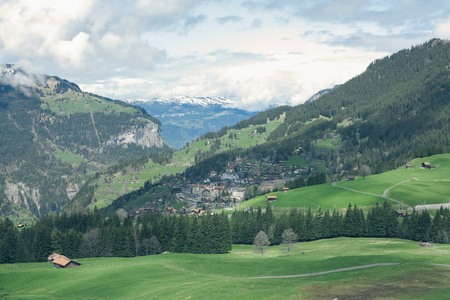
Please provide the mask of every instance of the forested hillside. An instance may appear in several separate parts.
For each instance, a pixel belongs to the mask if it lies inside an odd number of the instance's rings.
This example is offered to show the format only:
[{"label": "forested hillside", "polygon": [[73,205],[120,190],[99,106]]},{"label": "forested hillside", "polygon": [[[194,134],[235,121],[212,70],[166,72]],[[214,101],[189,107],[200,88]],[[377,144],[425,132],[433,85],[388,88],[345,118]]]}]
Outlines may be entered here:
[{"label": "forested hillside", "polygon": [[10,65],[3,68],[0,78],[0,130],[1,134],[0,153],[0,215],[24,219],[22,215],[30,212],[37,216],[44,215],[51,211],[58,211],[76,193],[86,177],[107,166],[128,158],[160,151],[165,149],[162,140],[159,122],[141,109],[121,102],[82,92],[77,85],[57,77],[29,74]]},{"label": "forested hillside", "polygon": [[269,135],[267,142],[244,151],[236,150],[205,160],[188,171],[193,176],[206,173],[216,169],[227,159],[234,159],[237,155],[256,158],[268,158],[273,161],[284,161],[300,156],[310,160],[319,158],[326,165],[329,175],[339,174],[343,171],[351,171],[367,164],[373,172],[378,173],[396,168],[412,158],[431,155],[450,151],[450,140],[448,132],[450,121],[450,45],[448,41],[435,39],[424,44],[404,50],[374,62],[363,73],[313,102],[286,109],[279,108],[262,113],[236,125],[241,126],[258,123],[272,113],[280,114],[285,111],[284,121]]}]

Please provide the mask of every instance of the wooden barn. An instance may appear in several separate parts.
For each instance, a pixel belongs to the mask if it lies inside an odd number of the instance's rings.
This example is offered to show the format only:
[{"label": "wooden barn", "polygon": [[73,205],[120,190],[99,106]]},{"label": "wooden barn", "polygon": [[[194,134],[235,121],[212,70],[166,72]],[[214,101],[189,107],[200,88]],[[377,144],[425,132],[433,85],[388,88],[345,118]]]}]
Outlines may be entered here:
[{"label": "wooden barn", "polygon": [[82,265],[81,264],[66,257],[57,253],[52,253],[48,258],[49,263],[53,263],[54,264],[54,268],[74,268],[79,267]]},{"label": "wooden barn", "polygon": [[435,168],[428,162],[423,162],[422,165],[423,168],[430,169]]},{"label": "wooden barn", "polygon": [[267,201],[270,202],[276,201],[277,200],[277,196],[269,195],[267,197]]},{"label": "wooden barn", "polygon": [[73,268],[80,267],[81,265],[81,264],[77,262],[72,260],[65,257],[58,257],[51,262],[54,264],[54,268]]},{"label": "wooden barn", "polygon": [[354,181],[356,176],[354,175],[348,175],[347,177],[348,181]]}]

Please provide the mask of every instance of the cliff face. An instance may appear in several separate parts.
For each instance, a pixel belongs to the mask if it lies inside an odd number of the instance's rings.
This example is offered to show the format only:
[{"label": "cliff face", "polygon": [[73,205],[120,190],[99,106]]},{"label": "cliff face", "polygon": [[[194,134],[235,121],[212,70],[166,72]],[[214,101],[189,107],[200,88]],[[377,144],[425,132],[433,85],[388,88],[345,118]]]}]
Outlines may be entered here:
[{"label": "cliff face", "polygon": [[108,141],[105,144],[106,147],[111,146],[117,146],[127,144],[135,144],[139,146],[152,148],[151,147],[163,148],[162,133],[160,127],[156,124],[152,122],[148,122],[147,124],[137,126],[126,131],[113,137]]}]

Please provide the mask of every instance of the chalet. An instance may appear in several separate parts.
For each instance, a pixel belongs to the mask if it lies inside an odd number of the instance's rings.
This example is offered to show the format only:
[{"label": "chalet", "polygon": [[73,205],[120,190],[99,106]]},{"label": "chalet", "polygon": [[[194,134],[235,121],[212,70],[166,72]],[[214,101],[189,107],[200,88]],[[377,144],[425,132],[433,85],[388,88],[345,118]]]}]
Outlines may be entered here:
[{"label": "chalet", "polygon": [[25,225],[21,223],[16,226],[19,228],[23,228]]},{"label": "chalet", "polygon": [[431,164],[428,162],[423,162],[422,165],[423,168],[430,169],[432,168]]},{"label": "chalet", "polygon": [[289,191],[289,188],[284,187],[283,190],[283,192],[285,192]]},{"label": "chalet", "polygon": [[81,264],[66,257],[57,253],[52,253],[48,258],[49,263],[53,263],[54,264],[54,268],[75,268],[81,266]]},{"label": "chalet", "polygon": [[397,217],[405,217],[406,212],[403,210],[396,210],[395,213],[396,211]]},{"label": "chalet", "polygon": [[54,264],[54,268],[76,268],[81,266],[81,264],[77,262],[62,256],[60,256],[53,260],[52,263]]},{"label": "chalet", "polygon": [[277,196],[272,195],[268,195],[267,197],[267,201],[270,202],[276,201],[277,200]]},{"label": "chalet", "polygon": [[354,175],[348,175],[347,177],[348,181],[354,181],[356,176]]},{"label": "chalet", "polygon": [[406,165],[406,167],[404,168],[408,169],[412,168],[412,165]]}]

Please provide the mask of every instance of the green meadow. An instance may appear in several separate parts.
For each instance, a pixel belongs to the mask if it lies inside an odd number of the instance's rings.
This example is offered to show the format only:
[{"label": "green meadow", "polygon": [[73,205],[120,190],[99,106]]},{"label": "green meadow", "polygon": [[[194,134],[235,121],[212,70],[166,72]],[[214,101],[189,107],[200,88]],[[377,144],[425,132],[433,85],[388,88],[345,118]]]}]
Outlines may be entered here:
[{"label": "green meadow", "polygon": [[[355,181],[343,181],[337,182],[335,187],[331,184],[325,184],[301,188],[284,192],[268,193],[277,196],[277,200],[271,204],[275,210],[287,212],[286,208],[311,208],[316,211],[319,207],[323,210],[334,209],[345,209],[349,203],[362,208],[371,206],[391,200],[382,197],[387,189],[386,196],[412,207],[424,204],[442,204],[450,202],[450,154],[442,154],[425,158],[415,159],[407,164],[413,167],[408,169],[403,166],[395,170],[380,174],[369,176],[365,178],[356,177]],[[260,207],[265,208],[267,204],[267,195],[262,195],[239,204],[238,209],[244,209],[250,207]],[[430,162],[434,169],[421,169],[422,162]],[[401,205],[396,202],[391,201],[393,208],[400,209]],[[344,189],[340,187],[345,187],[353,190]]]},{"label": "green meadow", "polygon": [[116,113],[117,114],[122,112],[124,113],[135,114],[135,109],[131,107],[126,107],[104,99],[87,94],[76,92],[69,90],[61,95],[50,92],[44,89],[43,91],[46,95],[42,98],[43,102],[42,107],[44,109],[50,109],[54,114],[69,116],[75,113],[85,113],[86,111],[92,113],[101,111],[104,112]]},{"label": "green meadow", "polygon": [[[378,201],[381,203],[385,201],[384,198],[352,192],[347,190],[332,186],[331,184],[323,184],[320,185],[291,190],[287,192],[278,192],[268,194],[277,196],[277,200],[270,204],[275,208],[275,212],[277,208],[307,208],[318,209],[319,207],[323,210],[333,210],[334,208],[341,209],[347,208],[349,203],[355,204],[359,207],[367,207],[376,205]],[[265,208],[267,205],[267,195],[262,195],[249,200],[240,204],[239,205],[238,209],[244,209],[248,207],[260,207]]]},{"label": "green meadow", "polygon": [[[363,179],[362,177],[356,177],[355,181],[351,182],[339,182],[338,185],[348,187],[353,189],[382,195],[386,189],[394,185],[413,178],[417,179],[417,181],[428,181],[433,180],[439,181],[450,180],[450,154],[441,154],[428,157],[415,159],[407,163],[413,167],[409,169],[407,169],[403,166],[395,170],[367,177]],[[422,162],[429,162],[437,168],[434,169],[420,169]],[[396,189],[393,188],[391,191]]]},{"label": "green meadow", "polygon": [[[52,265],[47,263],[35,263],[0,265],[0,295],[8,299],[336,299],[447,299],[450,292],[450,245],[436,245],[435,247],[421,248],[417,242],[395,239],[338,238],[334,239],[295,244],[292,256],[289,256],[282,246],[271,246],[263,257],[253,251],[252,246],[234,245],[232,253],[221,255],[171,254],[173,253],[133,258],[101,258],[79,259],[82,265],[79,269],[54,269]],[[381,263],[395,263],[395,265],[385,265],[303,277],[283,278],[256,278],[254,277],[273,276],[299,275]]]}]

